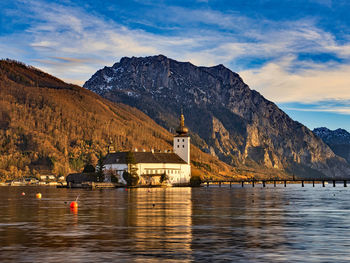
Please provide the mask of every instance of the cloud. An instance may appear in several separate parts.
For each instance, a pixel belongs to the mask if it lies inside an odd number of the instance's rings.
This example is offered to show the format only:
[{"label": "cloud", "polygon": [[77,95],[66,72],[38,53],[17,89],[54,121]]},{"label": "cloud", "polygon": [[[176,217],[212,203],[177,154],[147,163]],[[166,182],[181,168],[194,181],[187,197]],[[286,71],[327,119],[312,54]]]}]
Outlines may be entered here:
[{"label": "cloud", "polygon": [[307,103],[318,101],[331,100],[345,100],[350,99],[350,94],[349,90],[350,84],[350,65],[342,65],[331,63],[325,63],[321,65],[310,63],[301,63],[300,68],[303,70],[290,71],[286,70],[295,62],[295,57],[289,56],[277,61],[270,62],[260,68],[242,71],[240,74],[249,86],[262,93],[268,99],[278,103],[293,102],[297,101]]},{"label": "cloud", "polygon": [[[35,1],[23,0],[21,6],[26,8],[22,10],[17,10],[15,14],[28,21],[29,26],[22,32],[10,35],[0,36],[0,56],[7,55],[40,68],[65,80],[80,84],[105,65],[111,65],[124,56],[141,56],[162,54],[181,61],[189,61],[196,65],[211,66],[223,64],[240,73],[245,81],[254,89],[258,90],[267,98],[277,102],[300,101],[312,101],[348,97],[346,87],[349,87],[349,68],[347,64],[332,63],[318,64],[311,61],[299,61],[298,56],[301,52],[310,54],[329,53],[346,60],[350,60],[350,43],[339,44],[333,35],[317,27],[315,20],[310,18],[294,21],[272,21],[264,19],[257,20],[232,12],[225,13],[209,9],[194,9],[171,6],[158,6],[165,12],[157,12],[156,18],[150,19],[154,14],[145,14],[146,25],[158,28],[166,28],[167,32],[156,33],[129,27],[95,13],[88,13],[81,7],[56,4],[39,0]],[[249,66],[249,61],[258,59],[266,63],[253,68]]]},{"label": "cloud", "polygon": [[286,107],[288,108],[284,108],[284,110],[298,111],[307,112],[327,112],[341,114],[346,115],[350,115],[350,107],[346,108],[335,107],[323,108],[298,108]]}]

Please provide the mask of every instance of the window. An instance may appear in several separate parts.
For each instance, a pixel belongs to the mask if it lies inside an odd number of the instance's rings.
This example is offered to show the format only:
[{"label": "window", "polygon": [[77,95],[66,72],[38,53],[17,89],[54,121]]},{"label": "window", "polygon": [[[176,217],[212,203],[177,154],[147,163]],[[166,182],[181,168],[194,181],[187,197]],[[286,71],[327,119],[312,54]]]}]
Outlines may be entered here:
[{"label": "window", "polygon": [[177,148],[179,148],[179,145],[177,145]]},{"label": "window", "polygon": [[184,142],[184,139],[182,139],[182,142]]},{"label": "window", "polygon": [[184,145],[182,145],[183,147],[184,149]]},{"label": "window", "polygon": [[177,143],[178,142],[181,140],[177,139]]}]

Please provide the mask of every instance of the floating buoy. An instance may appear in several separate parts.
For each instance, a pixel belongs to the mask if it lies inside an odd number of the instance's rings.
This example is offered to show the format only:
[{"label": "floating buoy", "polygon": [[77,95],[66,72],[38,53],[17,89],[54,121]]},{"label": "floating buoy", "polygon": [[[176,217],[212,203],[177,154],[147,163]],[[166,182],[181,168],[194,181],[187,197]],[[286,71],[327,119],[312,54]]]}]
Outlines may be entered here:
[{"label": "floating buoy", "polygon": [[37,199],[41,199],[42,198],[42,194],[41,193],[37,193],[36,196]]},{"label": "floating buoy", "polygon": [[78,207],[71,207],[70,210],[73,214],[78,214]]},{"label": "floating buoy", "polygon": [[76,201],[72,201],[70,204],[70,208],[75,209],[79,208],[78,207],[78,203]]},{"label": "floating buoy", "polygon": [[24,196],[25,196],[25,192],[22,192],[21,195]]}]

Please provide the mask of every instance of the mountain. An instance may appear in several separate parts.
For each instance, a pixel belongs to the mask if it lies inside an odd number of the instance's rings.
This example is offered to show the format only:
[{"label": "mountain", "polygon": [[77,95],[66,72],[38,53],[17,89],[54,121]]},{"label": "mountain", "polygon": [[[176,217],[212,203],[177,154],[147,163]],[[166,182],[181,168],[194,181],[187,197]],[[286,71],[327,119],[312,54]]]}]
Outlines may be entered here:
[{"label": "mountain", "polygon": [[198,67],[188,62],[179,62],[161,55],[159,56],[123,58],[111,67],[105,67],[94,74],[83,86],[112,101],[127,104],[141,110],[162,126],[170,130],[176,125],[178,115],[182,107],[186,120],[186,124],[190,128],[192,140],[196,146],[241,171],[252,169],[256,171],[264,171],[268,174],[277,174],[281,176],[292,175],[303,177],[344,177],[350,175],[350,166],[344,159],[338,156],[319,138],[303,125],[293,120],[273,103],[267,100],[255,90],[251,90],[238,75],[222,65],[211,67]]},{"label": "mountain", "polygon": [[315,134],[319,137],[327,144],[328,144],[335,154],[342,157],[348,161],[350,164],[350,133],[343,129],[330,130],[330,129],[323,127],[319,127],[321,128],[316,128],[313,130],[314,134]]},{"label": "mountain", "polygon": [[[66,175],[71,172],[81,171],[85,165],[89,163],[96,164],[99,153],[106,153],[107,147],[112,144],[116,150],[130,150],[134,148],[150,150],[152,148],[161,150],[172,149],[172,134],[158,125],[146,115],[135,108],[119,103],[113,103],[100,97],[94,93],[76,85],[68,84],[56,78],[37,69],[12,60],[0,60],[0,180],[4,180],[17,177],[45,174]],[[219,177],[225,175],[232,174],[232,168],[213,157],[202,152],[197,147],[192,147],[193,171],[209,177]]]}]

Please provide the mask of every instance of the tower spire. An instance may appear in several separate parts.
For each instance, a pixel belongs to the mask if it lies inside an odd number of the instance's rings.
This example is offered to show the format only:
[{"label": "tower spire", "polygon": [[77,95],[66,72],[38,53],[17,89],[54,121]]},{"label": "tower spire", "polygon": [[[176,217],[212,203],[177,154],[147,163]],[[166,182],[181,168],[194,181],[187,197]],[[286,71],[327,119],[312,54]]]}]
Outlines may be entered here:
[{"label": "tower spire", "polygon": [[176,129],[177,135],[187,135],[188,131],[188,129],[185,125],[184,123],[185,119],[183,114],[183,110],[181,107],[180,123],[178,128]]}]

